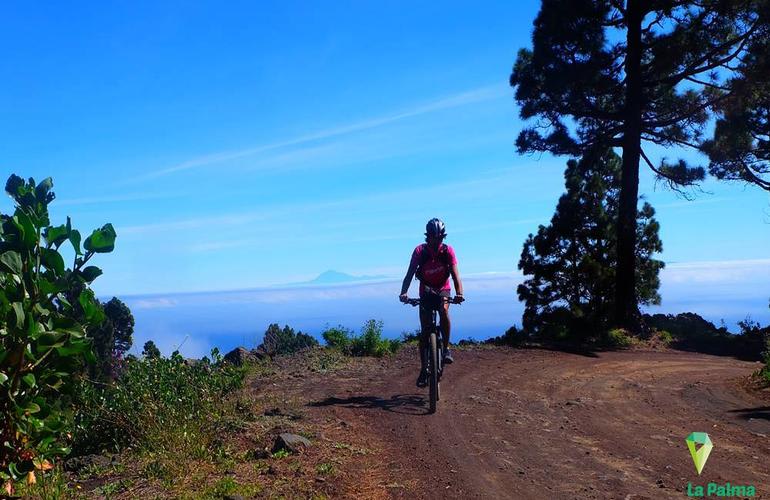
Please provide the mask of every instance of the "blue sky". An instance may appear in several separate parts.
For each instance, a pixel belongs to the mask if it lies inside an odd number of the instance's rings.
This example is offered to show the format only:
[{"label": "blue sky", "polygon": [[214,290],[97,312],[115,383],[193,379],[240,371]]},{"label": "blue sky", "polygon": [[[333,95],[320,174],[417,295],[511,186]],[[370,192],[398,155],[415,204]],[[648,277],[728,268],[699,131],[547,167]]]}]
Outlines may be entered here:
[{"label": "blue sky", "polygon": [[[0,9],[0,138],[0,173],[53,178],[58,198],[51,208],[54,222],[69,216],[82,233],[111,221],[119,234],[115,253],[97,258],[105,273],[93,286],[101,296],[237,289],[307,280],[330,268],[355,274],[402,275],[413,247],[421,241],[425,221],[435,215],[444,219],[463,274],[514,273],[525,236],[549,220],[563,187],[564,158],[516,155],[513,143],[522,126],[507,80],[518,49],[527,45],[538,2],[461,3],[369,2],[182,2],[5,3]],[[666,260],[676,269],[685,269],[692,285],[736,280],[736,270],[767,282],[770,296],[770,209],[768,194],[755,188],[707,182],[693,202],[655,185],[648,170],[643,169],[641,190],[657,209]],[[653,151],[652,156],[678,157],[677,151]],[[2,199],[0,210],[10,211],[10,199]],[[731,293],[714,286],[714,295]]]}]

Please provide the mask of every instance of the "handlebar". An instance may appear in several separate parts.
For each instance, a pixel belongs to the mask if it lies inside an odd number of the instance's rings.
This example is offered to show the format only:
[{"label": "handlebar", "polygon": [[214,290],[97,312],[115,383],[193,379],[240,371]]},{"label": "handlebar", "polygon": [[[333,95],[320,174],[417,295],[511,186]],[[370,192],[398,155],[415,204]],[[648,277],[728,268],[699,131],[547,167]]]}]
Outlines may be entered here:
[{"label": "handlebar", "polygon": [[[414,306],[420,305],[419,304],[421,303],[421,299],[417,298],[407,298],[407,300],[402,303]],[[458,300],[457,296],[453,297],[442,297],[449,301],[449,303],[456,304],[460,304],[465,300]]]}]

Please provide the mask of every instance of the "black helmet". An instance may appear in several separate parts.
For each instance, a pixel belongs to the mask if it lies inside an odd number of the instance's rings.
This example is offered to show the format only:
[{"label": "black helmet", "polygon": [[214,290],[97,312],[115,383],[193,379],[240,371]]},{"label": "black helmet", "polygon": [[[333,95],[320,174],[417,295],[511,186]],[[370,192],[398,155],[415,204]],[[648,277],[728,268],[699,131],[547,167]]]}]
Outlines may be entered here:
[{"label": "black helmet", "polygon": [[446,237],[445,224],[441,220],[437,218],[432,218],[426,225],[426,231],[425,236],[428,237],[433,236],[438,237],[442,239]]}]

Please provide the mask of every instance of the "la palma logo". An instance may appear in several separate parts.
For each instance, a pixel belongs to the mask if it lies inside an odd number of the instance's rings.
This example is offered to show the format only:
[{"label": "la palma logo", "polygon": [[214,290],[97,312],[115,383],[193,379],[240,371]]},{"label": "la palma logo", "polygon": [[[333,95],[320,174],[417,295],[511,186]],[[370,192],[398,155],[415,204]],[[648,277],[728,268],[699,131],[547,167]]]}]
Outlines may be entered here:
[{"label": "la palma logo", "polygon": [[[707,485],[694,485],[688,481],[687,490],[688,497],[739,497],[743,498],[755,496],[756,493],[754,485],[733,485],[728,482],[722,485],[710,481]],[[704,468],[711,452],[714,446],[708,434],[703,432],[693,432],[686,439],[686,443],[694,463],[698,475],[700,475]]]}]

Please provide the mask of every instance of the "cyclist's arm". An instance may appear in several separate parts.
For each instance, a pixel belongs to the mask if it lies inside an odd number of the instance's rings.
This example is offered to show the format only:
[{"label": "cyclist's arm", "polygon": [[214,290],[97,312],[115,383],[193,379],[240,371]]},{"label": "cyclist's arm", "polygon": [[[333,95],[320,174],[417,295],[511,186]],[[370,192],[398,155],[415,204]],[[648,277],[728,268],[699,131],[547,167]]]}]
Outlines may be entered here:
[{"label": "cyclist's arm", "polygon": [[411,283],[417,267],[417,262],[413,259],[412,259],[402,284],[402,287],[400,295],[406,295],[408,291],[409,287]]},{"label": "cyclist's arm", "polygon": [[451,266],[451,274],[453,281],[456,295],[463,295],[463,289],[462,282],[460,277],[458,268],[456,263]]}]

